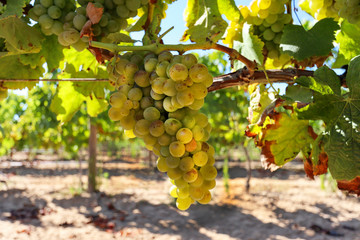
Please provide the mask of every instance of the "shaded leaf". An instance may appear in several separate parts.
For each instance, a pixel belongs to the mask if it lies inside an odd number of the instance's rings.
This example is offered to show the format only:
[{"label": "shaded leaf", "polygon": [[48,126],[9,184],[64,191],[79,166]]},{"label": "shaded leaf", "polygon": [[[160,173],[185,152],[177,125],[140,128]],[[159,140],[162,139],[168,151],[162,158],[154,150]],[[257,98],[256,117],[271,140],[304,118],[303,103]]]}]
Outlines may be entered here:
[{"label": "shaded leaf", "polygon": [[282,51],[288,54],[298,60],[303,60],[309,58],[313,56],[326,56],[330,53],[333,46],[332,42],[335,40],[334,32],[339,29],[338,23],[328,17],[319,21],[307,32],[302,26],[289,24],[285,26],[283,34],[281,38],[281,42],[280,47]]},{"label": "shaded leaf", "polygon": [[14,15],[17,17],[21,17],[23,12],[23,9],[26,5],[27,0],[10,0],[12,1],[7,1],[6,4],[5,12],[1,15],[0,14],[0,18],[4,18],[9,16]]},{"label": "shaded leaf", "polygon": [[339,44],[339,54],[338,58],[342,58],[342,60],[340,59],[336,61],[341,61],[340,63],[336,64],[336,67],[340,67],[345,64],[344,62],[348,63],[352,58],[360,54],[360,44],[359,46],[360,38],[360,27],[357,25],[349,23],[348,21],[344,19],[341,24],[341,31],[339,31],[338,35],[337,33],[336,40]]}]

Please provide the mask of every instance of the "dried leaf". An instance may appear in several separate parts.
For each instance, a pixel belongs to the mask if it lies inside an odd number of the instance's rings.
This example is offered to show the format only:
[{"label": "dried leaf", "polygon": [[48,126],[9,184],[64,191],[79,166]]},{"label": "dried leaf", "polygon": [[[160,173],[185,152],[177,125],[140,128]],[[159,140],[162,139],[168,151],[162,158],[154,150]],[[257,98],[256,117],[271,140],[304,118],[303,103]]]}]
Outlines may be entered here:
[{"label": "dried leaf", "polygon": [[88,20],[84,25],[80,33],[80,37],[87,36],[85,37],[89,37],[90,42],[91,41],[93,36],[94,36],[92,32],[92,28],[91,28],[93,24],[92,24],[91,20]]},{"label": "dried leaf", "polygon": [[348,181],[343,180],[337,181],[338,183],[338,187],[340,190],[344,190],[350,192],[348,193],[358,194],[356,195],[360,196],[360,175],[352,180]]},{"label": "dried leaf", "polygon": [[104,10],[104,8],[100,8],[96,7],[93,3],[89,2],[86,8],[87,15],[90,19],[92,23],[93,24],[97,24],[101,20]]}]

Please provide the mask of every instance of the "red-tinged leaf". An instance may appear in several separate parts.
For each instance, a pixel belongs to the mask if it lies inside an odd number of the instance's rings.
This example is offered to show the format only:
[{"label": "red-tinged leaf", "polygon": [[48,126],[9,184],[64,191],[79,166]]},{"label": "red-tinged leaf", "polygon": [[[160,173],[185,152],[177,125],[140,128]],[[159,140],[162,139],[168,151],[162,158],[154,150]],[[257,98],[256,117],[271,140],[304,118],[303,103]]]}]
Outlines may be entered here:
[{"label": "red-tinged leaf", "polygon": [[306,158],[304,162],[304,170],[306,174],[310,179],[314,180],[314,176],[313,165],[311,159],[312,158]]},{"label": "red-tinged leaf", "polygon": [[104,8],[100,8],[96,7],[93,3],[89,2],[86,9],[87,15],[90,19],[92,23],[93,24],[97,24],[101,20],[104,10]]},{"label": "red-tinged leaf", "polygon": [[94,35],[93,36],[92,28],[91,28],[93,24],[92,24],[91,20],[88,20],[84,25],[80,33],[80,37],[87,36],[85,37],[89,37],[90,42],[91,41]]},{"label": "red-tinged leaf", "polygon": [[360,175],[352,180],[348,181],[343,180],[337,181],[338,183],[338,187],[340,190],[344,190],[350,192],[348,193],[358,194],[356,195],[360,196]]},{"label": "red-tinged leaf", "polygon": [[104,63],[106,59],[107,60],[111,60],[112,56],[113,58],[113,53],[112,53],[107,50],[102,49],[89,46],[88,48],[91,53],[95,56],[97,61],[100,63]]},{"label": "red-tinged leaf", "polygon": [[321,154],[320,152],[318,164],[313,166],[314,175],[321,175],[327,173],[328,165],[328,155],[324,152],[322,152]]},{"label": "red-tinged leaf", "polygon": [[278,169],[280,167],[276,165],[274,157],[271,150],[271,146],[276,143],[275,139],[274,141],[265,141],[265,144],[261,146],[261,158],[260,158],[262,166],[266,169],[269,169],[270,171],[274,171]]}]

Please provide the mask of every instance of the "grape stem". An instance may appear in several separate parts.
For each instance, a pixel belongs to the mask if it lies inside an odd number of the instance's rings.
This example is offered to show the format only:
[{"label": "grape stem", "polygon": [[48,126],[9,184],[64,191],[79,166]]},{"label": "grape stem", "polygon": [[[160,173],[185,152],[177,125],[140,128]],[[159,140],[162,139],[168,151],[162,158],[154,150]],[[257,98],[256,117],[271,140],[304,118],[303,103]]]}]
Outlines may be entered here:
[{"label": "grape stem", "polygon": [[297,69],[268,70],[266,70],[266,74],[264,71],[256,71],[252,72],[247,69],[240,69],[240,70],[227,74],[219,76],[214,78],[213,84],[208,88],[208,92],[210,92],[218,90],[235,86],[244,86],[257,83],[258,84],[268,84],[269,82],[274,83],[272,82],[281,83],[294,83],[294,78],[301,76],[313,76],[314,72],[312,71]]},{"label": "grape stem", "polygon": [[234,49],[215,43],[209,41],[204,43],[190,44],[184,44],[172,45],[155,43],[153,44],[142,46],[120,46],[115,44],[92,41],[91,44],[92,47],[106,49],[113,52],[132,51],[150,51],[158,54],[163,51],[177,51],[181,54],[187,51],[192,50],[200,49],[205,50],[213,49],[221,51],[228,54],[231,60],[238,60],[245,64],[247,68],[250,73],[254,71],[256,67],[256,63],[243,56],[239,52]]}]

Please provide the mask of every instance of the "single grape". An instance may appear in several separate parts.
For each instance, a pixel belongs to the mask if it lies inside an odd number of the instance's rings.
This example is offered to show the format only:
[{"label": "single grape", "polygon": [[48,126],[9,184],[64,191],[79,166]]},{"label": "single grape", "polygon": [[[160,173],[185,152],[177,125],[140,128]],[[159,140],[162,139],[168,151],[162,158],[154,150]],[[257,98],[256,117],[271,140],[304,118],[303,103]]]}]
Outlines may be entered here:
[{"label": "single grape", "polygon": [[182,91],[177,93],[176,98],[177,96],[177,100],[181,105],[186,106],[191,105],[194,101],[194,96],[190,88],[188,88]]},{"label": "single grape", "polygon": [[196,187],[190,186],[189,189],[189,193],[191,198],[195,200],[199,200],[203,198],[205,194],[205,191],[200,187]]},{"label": "single grape", "polygon": [[141,4],[141,0],[126,0],[125,4],[128,9],[132,11],[136,11],[139,7],[140,9]]},{"label": "single grape", "polygon": [[40,0],[40,3],[43,7],[48,8],[53,5],[53,0]]},{"label": "single grape", "polygon": [[172,53],[167,51],[163,51],[165,52],[161,52],[158,56],[158,61],[161,62],[165,61],[170,62],[173,57]]},{"label": "single grape", "polygon": [[55,20],[51,29],[52,33],[58,36],[60,34],[64,31],[63,26],[63,24],[59,21],[56,20],[56,22]]},{"label": "single grape", "polygon": [[[164,94],[160,94],[156,93],[152,90],[150,92],[150,96],[155,100],[161,100],[166,96]],[[159,109],[158,106],[157,108]]]},{"label": "single grape", "polygon": [[118,121],[123,118],[123,115],[121,114],[121,110],[122,109],[118,108],[111,107],[108,112],[108,114],[109,118],[113,121]]},{"label": "single grape", "polygon": [[193,135],[191,130],[187,128],[182,128],[177,131],[176,136],[177,140],[184,144],[186,144],[190,142],[192,140],[193,136]]},{"label": "single grape", "polygon": [[185,56],[184,54],[181,62],[183,64],[189,69],[195,64],[197,63],[197,58],[192,54],[186,54]]},{"label": "single grape", "polygon": [[176,63],[168,66],[170,66],[168,73],[168,76],[175,81],[185,81],[188,76],[188,71],[187,67],[183,64],[179,63]]},{"label": "single grape", "polygon": [[138,133],[142,135],[146,135],[149,134],[149,130],[151,123],[150,121],[144,119],[140,119],[142,120],[137,121],[134,128]]},{"label": "single grape", "polygon": [[118,5],[116,8],[116,12],[119,17],[124,18],[128,18],[129,16],[130,11],[129,10],[129,9],[125,7],[127,6],[122,5]]},{"label": "single grape", "polygon": [[204,179],[210,181],[210,180],[214,180],[216,178],[217,174],[217,170],[214,166],[210,165],[205,165],[200,168],[200,171]]},{"label": "single grape", "polygon": [[209,180],[211,181],[205,180],[204,180],[201,187],[204,189],[209,189],[207,190],[213,189],[216,185],[216,181],[214,180]]},{"label": "single grape", "polygon": [[182,121],[182,122],[184,126],[184,127],[189,128],[190,128],[190,129],[194,127],[196,123],[196,121],[195,117],[190,115],[186,115]]},{"label": "single grape", "polygon": [[178,167],[180,162],[180,158],[171,156],[167,156],[169,157],[166,157],[166,162],[169,168],[174,168]]},{"label": "single grape", "polygon": [[185,148],[184,144],[179,141],[174,141],[176,142],[172,142],[169,146],[169,148],[170,154],[174,157],[182,157],[185,153]]},{"label": "single grape", "polygon": [[[205,151],[200,151],[196,153],[193,156],[193,160],[195,165],[200,166],[200,167],[205,166],[208,160],[208,156]],[[204,174],[201,171],[202,175]]]},{"label": "single grape", "polygon": [[[143,97],[140,101],[140,107],[143,109],[145,109],[149,107],[153,106],[154,102],[154,100],[150,97]],[[143,95],[145,95],[144,93]]]},{"label": "single grape", "polygon": [[166,133],[170,135],[175,135],[177,132],[182,126],[181,122],[179,120],[172,118],[168,118],[170,119],[167,119],[164,123]]},{"label": "single grape", "polygon": [[177,208],[180,210],[184,211],[186,210],[191,206],[192,202],[191,198],[189,197],[185,198],[177,198],[176,203]]},{"label": "single grape", "polygon": [[211,200],[212,199],[211,194],[208,190],[203,191],[205,192],[203,198],[199,200],[196,200],[201,204],[208,204]]},{"label": "single grape", "polygon": [[54,21],[48,14],[44,14],[40,16],[38,20],[40,25],[41,25],[42,28],[47,29],[51,29],[52,25],[53,26]]},{"label": "single grape", "polygon": [[37,15],[39,17],[44,14],[47,13],[47,10],[43,5],[39,4],[35,4],[33,8],[32,8],[35,15]]},{"label": "single grape", "polygon": [[190,183],[190,186],[195,187],[202,187],[204,180],[200,172],[198,170],[198,176],[196,180],[194,182]]},{"label": "single grape", "polygon": [[[149,134],[147,135],[142,136],[143,139],[145,144],[148,146],[152,146],[156,144],[157,142],[157,138],[152,136],[152,135]],[[150,150],[152,150],[151,148]]]},{"label": "single grape", "polygon": [[[187,182],[187,186],[183,187],[184,188],[179,188],[177,189],[178,199],[183,199],[189,197],[189,185]],[[183,178],[179,178],[180,181],[180,179],[184,181]]]},{"label": "single grape", "polygon": [[113,20],[109,20],[107,27],[107,29],[110,33],[114,33],[119,31],[121,28],[117,21]]},{"label": "single grape", "polygon": [[157,160],[157,169],[161,172],[166,172],[168,171],[168,167],[166,163],[166,159],[162,157],[159,157]]},{"label": "single grape", "polygon": [[83,27],[87,21],[87,17],[83,15],[77,14],[73,19],[73,25],[76,29],[80,31]]},{"label": "single grape", "polygon": [[[162,146],[166,146],[170,145],[172,138],[171,136],[166,133],[163,133],[162,135],[158,137],[158,143]],[[154,136],[151,132],[151,126],[150,129],[150,133]]]},{"label": "single grape", "polygon": [[167,172],[168,177],[173,180],[176,180],[181,178],[183,173],[182,172],[180,169],[176,168],[169,168]]},{"label": "single grape", "polygon": [[188,171],[183,174],[183,178],[186,182],[191,183],[195,181],[198,177],[198,171],[194,168],[192,168],[192,169]]},{"label": "single grape", "polygon": [[174,81],[170,79],[166,79],[164,82],[163,87],[163,94],[167,95],[168,96],[175,96],[177,92],[175,87],[175,83]]},{"label": "single grape", "polygon": [[[150,124],[149,131],[152,136],[157,137],[163,136],[165,132],[165,129],[163,121],[159,120],[155,120]],[[165,137],[163,137],[160,142],[158,139],[158,141],[161,146],[164,146],[167,144],[163,145],[161,143],[161,141],[167,141],[163,139]],[[169,141],[169,144],[166,145],[169,145],[170,143]]]},{"label": "single grape", "polygon": [[145,119],[151,121],[158,120],[160,118],[160,114],[159,110],[154,107],[149,107],[145,109],[143,113]]},{"label": "single grape", "polygon": [[170,191],[169,189],[169,193],[173,198],[177,198],[178,197],[177,192],[177,187],[175,186],[171,186]]},{"label": "single grape", "polygon": [[263,32],[263,36],[265,40],[270,41],[274,39],[275,35],[275,33],[270,29],[268,29]]},{"label": "single grape", "polygon": [[189,142],[190,143],[185,144],[185,148],[187,152],[192,152],[196,150],[197,148],[197,143],[194,138]]},{"label": "single grape", "polygon": [[57,19],[61,17],[62,13],[61,9],[59,7],[52,5],[54,6],[49,7],[47,11],[48,15],[53,19]]},{"label": "single grape", "polygon": [[187,182],[182,178],[180,178],[176,180],[175,179],[174,184],[175,184],[177,188],[181,189],[186,188],[190,187],[189,186],[188,182]]},{"label": "single grape", "polygon": [[151,86],[150,85],[149,73],[143,70],[140,70],[136,72],[134,76],[134,80],[137,85],[144,88],[145,87]]},{"label": "single grape", "polygon": [[207,88],[203,83],[194,83],[190,88],[190,89],[192,92],[195,99],[204,99],[206,97],[207,93],[208,93]]},{"label": "single grape", "polygon": [[190,78],[196,83],[203,82],[208,75],[209,74],[207,68],[204,64],[201,64],[197,63],[190,68],[189,73]]},{"label": "single grape", "polygon": [[163,102],[163,107],[165,111],[170,113],[175,111],[178,109],[172,104],[171,99],[171,97],[166,97]]},{"label": "single grape", "polygon": [[146,59],[144,63],[144,67],[147,72],[151,72],[155,70],[158,62],[159,61],[155,58],[150,58]]}]

